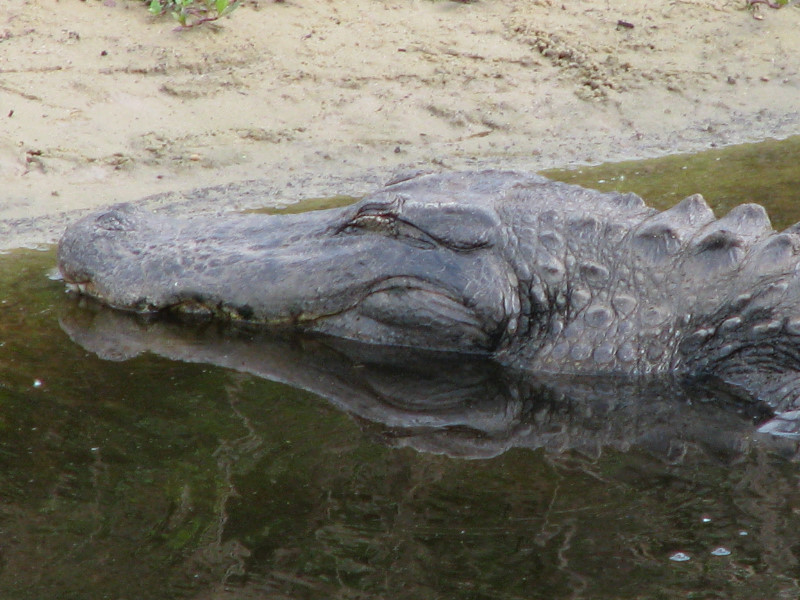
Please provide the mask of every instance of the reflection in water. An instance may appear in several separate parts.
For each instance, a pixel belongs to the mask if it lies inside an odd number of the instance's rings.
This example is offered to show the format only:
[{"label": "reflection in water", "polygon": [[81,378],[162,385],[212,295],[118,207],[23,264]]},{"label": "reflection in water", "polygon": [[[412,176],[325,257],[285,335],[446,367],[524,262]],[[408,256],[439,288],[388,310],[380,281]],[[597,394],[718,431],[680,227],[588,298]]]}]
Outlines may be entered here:
[{"label": "reflection in water", "polygon": [[687,443],[707,445],[717,452],[742,452],[750,444],[755,424],[771,417],[769,409],[714,381],[679,381],[672,377],[654,378],[547,376],[513,371],[481,358],[398,348],[372,346],[338,339],[287,337],[249,331],[235,331],[213,322],[200,329],[164,319],[147,319],[106,309],[87,299],[78,301],[82,307],[62,316],[61,325],[74,342],[108,360],[125,360],[147,351],[173,360],[216,365],[278,381],[313,392],[343,410],[380,428],[387,443],[460,458],[491,458],[515,447],[561,452],[574,449],[596,457],[605,446],[623,450],[638,446],[669,456],[683,453]]},{"label": "reflection in water", "polygon": [[[171,577],[203,571],[211,597],[224,597],[223,589],[265,597],[317,598],[358,594],[390,598],[446,597],[593,598],[640,597],[643,588],[666,595],[707,588],[734,590],[748,580],[750,592],[791,589],[794,580],[780,578],[795,566],[796,522],[786,511],[798,498],[786,459],[795,449],[786,441],[754,436],[754,423],[767,416],[754,405],[713,384],[670,380],[544,379],[503,369],[483,360],[372,347],[334,340],[272,337],[217,327],[187,328],[185,324],[123,315],[84,300],[65,305],[59,323],[74,341],[102,357],[124,364],[143,354],[225,367],[229,421],[238,421],[241,433],[205,451],[216,462],[216,499],[190,555],[183,556]],[[255,382],[230,371],[253,374],[314,392],[353,417],[363,433],[319,430],[320,414],[268,417],[260,403],[273,401],[247,390]],[[189,482],[159,528],[165,542],[192,511],[193,485]],[[292,420],[316,428],[291,437]],[[442,455],[483,460],[451,460]]]}]

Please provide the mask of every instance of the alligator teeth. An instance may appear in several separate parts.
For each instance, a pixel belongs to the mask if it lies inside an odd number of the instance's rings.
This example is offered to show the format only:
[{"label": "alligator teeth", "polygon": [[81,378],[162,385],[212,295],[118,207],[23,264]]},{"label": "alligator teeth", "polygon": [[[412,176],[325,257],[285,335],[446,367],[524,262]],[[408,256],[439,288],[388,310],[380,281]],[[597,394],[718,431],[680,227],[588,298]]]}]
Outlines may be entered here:
[{"label": "alligator teeth", "polygon": [[70,282],[66,282],[66,288],[68,292],[76,292],[85,295],[87,294],[88,287],[86,283]]}]

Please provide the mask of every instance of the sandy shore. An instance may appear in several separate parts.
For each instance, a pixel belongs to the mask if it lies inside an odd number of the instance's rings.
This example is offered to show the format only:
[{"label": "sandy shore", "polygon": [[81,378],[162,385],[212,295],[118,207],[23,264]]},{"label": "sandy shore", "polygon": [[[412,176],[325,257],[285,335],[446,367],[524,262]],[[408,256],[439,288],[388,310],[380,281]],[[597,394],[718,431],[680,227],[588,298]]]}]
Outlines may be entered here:
[{"label": "sandy shore", "polygon": [[[29,0],[0,7],[0,248],[55,242],[66,222],[98,206],[160,194],[145,203],[177,211],[233,210],[337,193],[362,194],[397,170],[499,167],[531,170],[668,154],[800,133],[800,9],[794,6],[775,11],[760,4],[755,13],[740,0],[649,2],[638,0],[463,2],[420,0],[378,2],[365,0],[250,2],[215,26],[177,32],[169,18],[153,19],[137,0],[73,1]],[[219,187],[195,195],[185,192],[210,185]]]}]

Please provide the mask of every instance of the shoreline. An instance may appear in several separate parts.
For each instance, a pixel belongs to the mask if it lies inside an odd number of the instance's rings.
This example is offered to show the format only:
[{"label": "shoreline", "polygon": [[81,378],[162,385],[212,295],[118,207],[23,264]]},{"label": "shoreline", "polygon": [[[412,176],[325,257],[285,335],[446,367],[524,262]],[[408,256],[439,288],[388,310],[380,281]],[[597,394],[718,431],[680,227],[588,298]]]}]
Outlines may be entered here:
[{"label": "shoreline", "polygon": [[[309,197],[365,194],[399,171],[499,168],[537,171],[680,154],[800,134],[800,79],[794,58],[800,54],[800,9],[758,9],[759,20],[738,1],[653,5],[642,0],[617,4],[596,0],[567,5],[519,0],[504,4],[415,1],[382,3],[348,0],[322,5],[301,1],[244,5],[217,26],[176,33],[170,20],[152,19],[137,0],[50,4],[40,0],[8,10],[0,41],[6,51],[0,61],[0,121],[8,134],[0,141],[0,185],[5,200],[0,208],[0,249],[55,243],[67,222],[100,207],[127,200],[170,212],[218,212],[284,204]],[[635,27],[617,27],[619,19]]]}]

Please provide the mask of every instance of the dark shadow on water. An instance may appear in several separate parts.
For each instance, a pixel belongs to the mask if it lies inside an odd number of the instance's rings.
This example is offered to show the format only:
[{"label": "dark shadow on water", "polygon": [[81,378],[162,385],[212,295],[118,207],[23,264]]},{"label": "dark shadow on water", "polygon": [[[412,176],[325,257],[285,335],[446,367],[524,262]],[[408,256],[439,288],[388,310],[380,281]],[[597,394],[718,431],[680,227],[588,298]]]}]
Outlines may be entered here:
[{"label": "dark shadow on water", "polygon": [[[54,254],[25,252],[0,260],[0,598],[387,598],[788,598],[800,596],[800,493],[795,443],[754,433],[769,411],[714,382],[537,377],[472,357],[398,351],[317,338],[258,334],[213,325],[135,318],[66,296],[60,283],[46,278]],[[715,185],[699,184],[680,194],[711,191]],[[785,219],[779,208],[769,208],[775,221]]]}]

